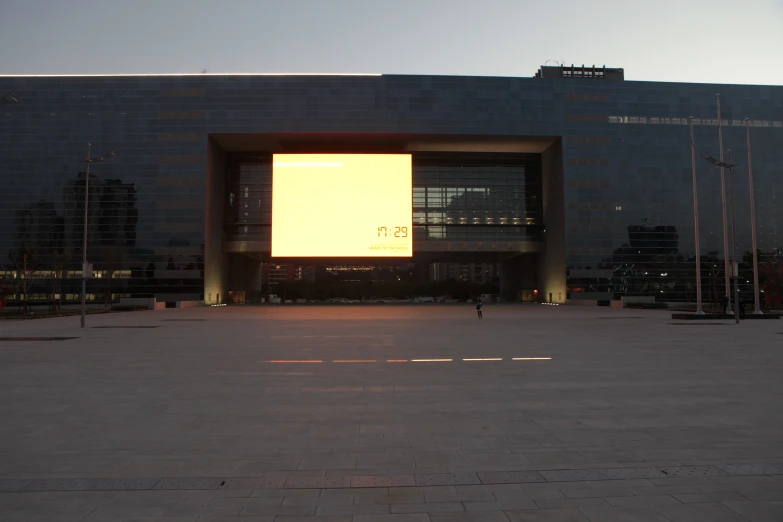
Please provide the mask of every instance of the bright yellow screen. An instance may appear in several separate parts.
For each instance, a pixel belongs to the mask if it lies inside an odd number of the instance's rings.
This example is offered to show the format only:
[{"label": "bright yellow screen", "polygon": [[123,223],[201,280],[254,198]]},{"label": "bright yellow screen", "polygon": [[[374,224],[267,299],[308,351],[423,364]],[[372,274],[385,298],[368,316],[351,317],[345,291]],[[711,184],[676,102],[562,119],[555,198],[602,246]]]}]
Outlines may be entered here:
[{"label": "bright yellow screen", "polygon": [[394,154],[274,154],[273,160],[272,257],[412,257],[412,168],[410,155]]}]

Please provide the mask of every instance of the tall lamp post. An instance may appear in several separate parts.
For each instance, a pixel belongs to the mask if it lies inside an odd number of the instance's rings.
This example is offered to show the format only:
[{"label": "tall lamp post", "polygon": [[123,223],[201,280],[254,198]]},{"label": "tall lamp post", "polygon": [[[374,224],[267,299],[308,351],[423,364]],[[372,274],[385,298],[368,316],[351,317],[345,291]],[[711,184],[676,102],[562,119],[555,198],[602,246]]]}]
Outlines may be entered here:
[{"label": "tall lamp post", "polygon": [[[729,259],[728,249],[727,221],[726,208],[725,180],[723,161],[722,121],[720,94],[716,94],[717,104],[718,122],[719,159],[717,164],[720,168],[721,196],[721,204],[723,232],[724,261]],[[730,268],[726,262],[725,269],[725,296],[730,299]],[[726,313],[731,314],[730,310]]]},{"label": "tall lamp post", "polygon": [[696,265],[696,286],[697,306],[696,315],[704,315],[702,307],[702,296],[701,277],[700,254],[699,225],[698,208],[697,185],[696,173],[695,150],[693,131],[693,119],[692,115],[689,119],[692,171],[693,210],[694,220],[694,233]]},{"label": "tall lamp post", "polygon": [[749,119],[746,117],[745,121],[748,169],[750,204],[751,229],[754,289],[754,315],[763,315],[760,306],[760,297],[758,275],[758,265],[756,239],[755,214],[754,205],[754,192],[751,159],[751,151],[749,127]]},{"label": "tall lamp post", "polygon": [[732,266],[733,275],[735,280],[735,298],[734,309],[735,323],[739,324],[739,308],[738,267],[736,259],[736,247],[735,224],[735,219],[733,205],[733,183],[732,168],[737,165],[731,163],[731,150],[728,149],[728,162],[717,160],[705,153],[701,153],[704,159],[716,166],[723,168],[727,168],[729,171],[730,208],[732,220],[732,255],[733,259]]},{"label": "tall lamp post", "polygon": [[18,100],[13,92],[10,92],[0,97],[0,106],[4,106],[5,105],[14,103],[18,103]]},{"label": "tall lamp post", "polygon": [[84,217],[83,240],[82,286],[81,289],[81,327],[85,328],[86,306],[86,282],[89,274],[91,276],[91,269],[87,262],[87,244],[88,222],[88,204],[90,165],[94,162],[101,162],[116,155],[113,150],[103,155],[95,157],[90,157],[91,149],[91,144],[88,143],[87,157],[83,161],[86,165],[85,187],[84,198]]}]

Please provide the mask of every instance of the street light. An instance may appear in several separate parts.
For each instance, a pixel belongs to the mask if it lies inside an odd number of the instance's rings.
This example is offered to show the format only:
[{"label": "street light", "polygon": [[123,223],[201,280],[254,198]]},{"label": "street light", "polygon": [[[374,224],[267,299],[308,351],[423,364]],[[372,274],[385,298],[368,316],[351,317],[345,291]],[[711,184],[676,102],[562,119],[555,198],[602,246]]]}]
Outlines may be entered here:
[{"label": "street light", "polygon": [[88,221],[88,203],[89,181],[90,167],[91,163],[103,161],[116,155],[114,150],[97,157],[90,157],[91,149],[91,144],[88,143],[87,157],[83,161],[87,165],[86,170],[84,200],[84,218],[83,241],[82,287],[81,290],[81,327],[85,328],[86,304],[86,282],[88,274],[91,270],[87,262],[87,243]]},{"label": "street light", "polygon": [[751,227],[753,266],[754,284],[754,315],[763,315],[760,306],[760,297],[758,277],[758,269],[757,254],[755,221],[754,198],[751,157],[751,152],[749,126],[749,119],[745,117],[746,139],[747,148],[748,170],[749,189],[750,199],[750,209]]},{"label": "street light", "polygon": [[13,92],[10,92],[0,97],[0,106],[4,106],[5,105],[14,103],[18,103],[18,100]]},{"label": "street light", "polygon": [[[720,169],[721,195],[723,234],[724,259],[728,260],[727,216],[726,211],[725,179],[724,172],[724,166],[719,165]],[[720,94],[716,94],[717,103],[718,121],[719,161],[721,164],[723,161],[722,123]],[[730,270],[728,264],[725,265],[725,295],[730,299]],[[731,314],[730,310],[726,313]]]},{"label": "street light", "polygon": [[[739,308],[738,267],[736,259],[735,219],[733,204],[733,183],[732,168],[737,165],[731,163],[731,149],[728,150],[728,161],[717,160],[705,153],[701,154],[705,160],[721,168],[728,168],[729,172],[729,188],[730,208],[732,220],[732,247],[733,267],[735,283],[735,322],[739,324]],[[730,302],[730,293],[729,298]]]},{"label": "street light", "polygon": [[695,157],[695,149],[693,133],[693,116],[689,117],[690,139],[692,162],[692,181],[693,203],[694,227],[695,254],[696,258],[696,282],[697,306],[696,315],[704,315],[702,308],[702,295],[701,280],[699,227],[698,206],[697,187]]}]

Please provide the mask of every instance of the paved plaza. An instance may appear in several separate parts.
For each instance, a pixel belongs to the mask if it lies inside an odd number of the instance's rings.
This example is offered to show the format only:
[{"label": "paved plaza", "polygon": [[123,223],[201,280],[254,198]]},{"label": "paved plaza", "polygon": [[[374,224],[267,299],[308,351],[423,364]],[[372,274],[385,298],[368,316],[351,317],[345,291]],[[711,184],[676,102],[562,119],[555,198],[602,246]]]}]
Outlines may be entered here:
[{"label": "paved plaza", "polygon": [[[564,306],[486,305],[482,322],[471,305],[421,305],[265,306],[176,309],[88,316],[88,328],[80,329],[78,317],[29,321],[0,321],[0,415],[0,521],[87,521],[404,522],[595,522],[632,521],[781,522],[783,512],[783,321],[679,322],[663,311]],[[37,340],[48,336],[74,339]]]}]

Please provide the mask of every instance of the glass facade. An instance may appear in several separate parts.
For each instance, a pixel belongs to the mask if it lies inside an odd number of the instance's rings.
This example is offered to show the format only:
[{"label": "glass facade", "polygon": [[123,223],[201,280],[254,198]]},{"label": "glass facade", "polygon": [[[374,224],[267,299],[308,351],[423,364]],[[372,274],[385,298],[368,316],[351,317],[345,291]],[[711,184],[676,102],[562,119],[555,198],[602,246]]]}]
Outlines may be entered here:
[{"label": "glass facade", "polygon": [[88,218],[88,259],[94,263],[97,277],[89,282],[89,297],[97,302],[127,295],[179,299],[200,299],[204,284],[210,136],[241,136],[225,148],[226,203],[221,209],[227,237],[263,236],[269,215],[269,181],[264,179],[265,166],[245,160],[261,151],[277,150],[258,144],[254,136],[309,135],[313,144],[327,142],[334,136],[419,136],[500,138],[529,144],[529,153],[493,153],[474,164],[468,147],[458,154],[422,153],[415,155],[414,204],[415,237],[421,241],[513,238],[517,241],[551,241],[555,223],[536,199],[546,185],[547,167],[542,167],[540,137],[558,140],[562,168],[563,226],[567,285],[571,293],[644,294],[675,302],[694,299],[694,230],[688,116],[694,116],[703,281],[706,301],[722,296],[723,232],[719,172],[699,157],[701,151],[718,157],[716,93],[721,92],[723,141],[737,167],[733,169],[732,186],[738,256],[742,258],[750,251],[749,196],[744,119],[750,119],[758,248],[766,256],[780,256],[783,240],[780,200],[783,179],[783,87],[527,78],[495,78],[416,76],[266,76],[196,75],[188,76],[47,77],[0,77],[0,92],[14,91],[20,102],[0,107],[0,279],[5,287],[27,285],[29,295],[45,301],[55,294],[66,301],[78,295],[83,234],[86,143],[91,142],[93,156],[115,148],[118,156],[90,166]]},{"label": "glass facade", "polygon": [[229,155],[226,173],[225,230],[226,238],[236,240],[254,240],[271,241],[272,207],[272,154]]},{"label": "glass facade", "polygon": [[413,218],[415,238],[421,240],[518,240],[539,240],[543,226],[541,168],[540,156],[535,154],[421,153],[413,156]]},{"label": "glass facade", "polygon": [[[413,209],[414,239],[418,241],[435,240],[540,240],[543,227],[541,165],[540,154],[413,153]],[[226,175],[225,228],[226,238],[233,240],[271,240],[272,204],[272,154],[228,154]]]}]

